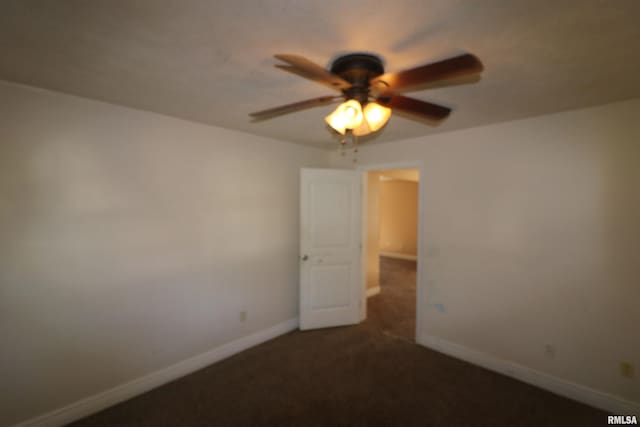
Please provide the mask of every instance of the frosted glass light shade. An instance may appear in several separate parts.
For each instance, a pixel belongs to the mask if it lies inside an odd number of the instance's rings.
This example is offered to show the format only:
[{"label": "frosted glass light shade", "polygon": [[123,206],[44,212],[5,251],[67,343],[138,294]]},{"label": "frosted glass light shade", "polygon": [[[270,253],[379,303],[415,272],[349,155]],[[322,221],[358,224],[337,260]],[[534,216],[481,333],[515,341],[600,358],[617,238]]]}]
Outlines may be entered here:
[{"label": "frosted glass light shade", "polygon": [[391,109],[374,102],[369,102],[364,109],[364,116],[367,123],[371,132],[376,132],[385,125],[388,121],[390,117],[391,113]]},{"label": "frosted glass light shade", "polygon": [[363,112],[360,104],[358,101],[351,99],[339,105],[336,110],[325,118],[326,123],[339,133],[344,135],[347,129],[353,129],[358,127],[363,121]]},{"label": "frosted glass light shade", "polygon": [[370,102],[365,107],[363,113],[365,118],[359,126],[353,130],[354,135],[359,136],[363,136],[377,131],[383,127],[389,120],[391,113],[391,109],[383,106],[374,102]]}]

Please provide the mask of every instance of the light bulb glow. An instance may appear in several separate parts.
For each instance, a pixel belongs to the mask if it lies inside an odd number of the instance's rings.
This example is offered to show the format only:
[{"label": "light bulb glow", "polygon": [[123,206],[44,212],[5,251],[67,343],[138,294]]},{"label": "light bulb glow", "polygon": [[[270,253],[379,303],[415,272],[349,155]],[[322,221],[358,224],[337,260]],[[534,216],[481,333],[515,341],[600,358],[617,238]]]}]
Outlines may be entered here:
[{"label": "light bulb glow", "polygon": [[346,133],[346,128],[344,118],[337,109],[329,115],[325,117],[325,122],[332,128],[337,132],[343,135]]},{"label": "light bulb glow", "polygon": [[338,106],[335,111],[325,118],[326,123],[339,133],[344,135],[347,129],[356,129],[363,121],[363,112],[360,104],[358,101],[351,99]]},{"label": "light bulb glow", "polygon": [[362,123],[357,128],[353,129],[353,134],[357,136],[362,136],[370,134],[372,132],[368,124],[366,119],[362,121]]},{"label": "light bulb glow", "polygon": [[364,113],[365,119],[371,131],[371,132],[375,132],[382,128],[388,121],[391,115],[391,109],[374,102],[369,102],[364,109]]},{"label": "light bulb glow", "polygon": [[359,102],[353,99],[345,102],[338,107],[341,111],[346,129],[351,129],[355,128],[361,124],[363,118],[363,114],[361,106]]}]

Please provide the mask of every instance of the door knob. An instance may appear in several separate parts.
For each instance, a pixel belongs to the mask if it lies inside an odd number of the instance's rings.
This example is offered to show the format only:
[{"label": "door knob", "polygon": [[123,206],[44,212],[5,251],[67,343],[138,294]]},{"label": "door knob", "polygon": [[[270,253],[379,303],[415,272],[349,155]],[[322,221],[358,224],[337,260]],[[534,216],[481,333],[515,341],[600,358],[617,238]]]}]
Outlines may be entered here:
[{"label": "door knob", "polygon": [[302,261],[304,261],[308,260],[308,255],[306,254],[304,254],[301,258]]}]

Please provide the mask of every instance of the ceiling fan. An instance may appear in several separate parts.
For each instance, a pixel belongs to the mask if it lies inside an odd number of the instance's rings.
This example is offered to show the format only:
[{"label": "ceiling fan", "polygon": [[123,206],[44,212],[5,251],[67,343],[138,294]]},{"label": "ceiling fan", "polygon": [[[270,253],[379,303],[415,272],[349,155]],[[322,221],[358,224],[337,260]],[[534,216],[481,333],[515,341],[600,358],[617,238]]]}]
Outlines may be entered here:
[{"label": "ceiling fan", "polygon": [[451,112],[450,108],[401,95],[395,92],[415,90],[435,82],[461,78],[483,71],[483,64],[473,54],[464,54],[440,61],[397,72],[385,73],[382,61],[378,56],[362,53],[354,53],[341,56],[334,60],[329,70],[301,56],[286,54],[273,55],[287,65],[280,64],[275,67],[325,85],[342,93],[337,96],[324,96],[256,112],[249,114],[257,121],[264,120],[309,108],[326,105],[344,99],[343,103],[331,114],[324,119],[330,127],[341,135],[351,132],[354,136],[362,136],[378,131],[387,123],[393,109],[431,123],[437,123],[446,118]]}]

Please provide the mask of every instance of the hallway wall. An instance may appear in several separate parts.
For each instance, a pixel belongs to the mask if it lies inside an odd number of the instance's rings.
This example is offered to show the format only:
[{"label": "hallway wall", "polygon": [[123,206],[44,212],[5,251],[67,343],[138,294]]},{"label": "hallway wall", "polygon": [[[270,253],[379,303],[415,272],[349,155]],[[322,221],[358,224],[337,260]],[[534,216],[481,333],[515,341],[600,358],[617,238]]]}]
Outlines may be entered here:
[{"label": "hallway wall", "polygon": [[386,180],[380,182],[380,217],[379,248],[380,252],[388,252],[415,256],[417,252],[418,208],[418,182],[399,180]]}]

